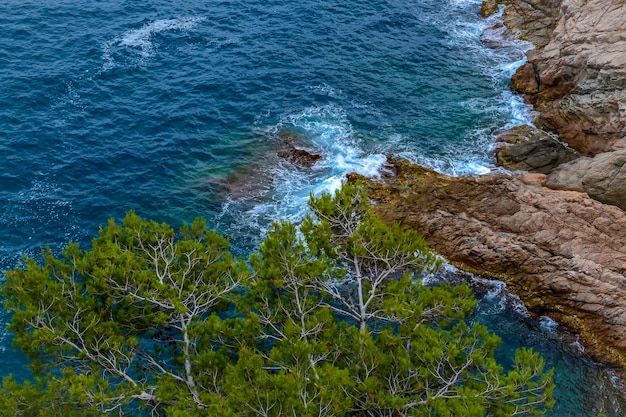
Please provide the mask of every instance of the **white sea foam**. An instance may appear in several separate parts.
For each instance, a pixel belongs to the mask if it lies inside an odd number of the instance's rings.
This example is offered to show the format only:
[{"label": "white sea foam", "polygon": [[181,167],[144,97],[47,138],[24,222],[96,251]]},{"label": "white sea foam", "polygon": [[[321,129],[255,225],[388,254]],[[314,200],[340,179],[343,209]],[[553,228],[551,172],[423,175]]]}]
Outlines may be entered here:
[{"label": "white sea foam", "polygon": [[506,310],[512,311],[522,317],[530,317],[530,314],[519,297],[519,296],[510,293],[507,289],[506,283],[495,280],[484,279],[479,277],[473,276],[474,285],[488,289],[484,299],[491,301],[491,305],[487,313],[490,314],[498,314]]},{"label": "white sea foam", "polygon": [[133,29],[125,32],[111,41],[104,44],[102,48],[103,70],[108,70],[114,67],[116,64],[115,54],[122,50],[138,55],[142,59],[146,59],[154,55],[156,48],[153,39],[154,35],[165,32],[176,31],[185,31],[193,29],[197,24],[205,20],[205,17],[185,17],[174,19],[162,19],[151,22],[138,29]]},{"label": "white sea foam", "polygon": [[451,6],[464,7],[467,5],[477,5],[481,4],[482,0],[450,0],[449,3]]},{"label": "white sea foam", "polygon": [[[485,20],[486,25],[481,35],[483,42],[494,44],[494,48],[483,48],[485,54],[490,55],[490,60],[496,65],[485,65],[485,75],[493,79],[497,83],[506,85],[517,70],[521,66],[527,61],[526,52],[534,47],[531,43],[511,37],[506,28],[502,23],[502,15],[504,7],[500,6],[499,12]],[[501,96],[500,103],[509,115],[509,122],[502,128],[508,128],[522,124],[532,124],[532,106],[526,104],[520,96],[506,87]]]},{"label": "white sea foam", "polygon": [[[298,169],[286,162],[275,166],[262,167],[272,182],[271,187],[272,191],[263,196],[242,196],[240,200],[227,202],[231,206],[248,207],[235,222],[234,229],[255,228],[261,238],[265,233],[269,224],[275,219],[283,219],[298,222],[308,210],[307,203],[311,194],[331,193],[340,188],[347,173],[354,172],[370,177],[377,177],[387,157],[381,154],[370,154],[365,152],[343,108],[334,104],[320,106],[315,106],[283,115],[277,124],[262,129],[259,133],[271,140],[279,140],[280,132],[287,131],[297,132],[312,151],[322,155],[322,159],[309,170]],[[246,202],[246,198],[258,200]],[[228,210],[232,213],[238,210]]]},{"label": "white sea foam", "polygon": [[510,117],[505,129],[524,124],[534,126],[532,119],[534,111],[531,105],[525,103],[520,96],[509,93],[503,93],[508,101],[508,106]]},{"label": "white sea foam", "polygon": [[540,319],[539,324],[541,329],[547,332],[552,332],[558,327],[558,323],[549,317],[543,315]]},{"label": "white sea foam", "polygon": [[477,293],[482,294],[481,301],[478,307],[482,314],[490,316],[494,315],[498,315],[505,311],[514,312],[520,317],[529,318],[530,314],[519,297],[508,292],[507,285],[503,281],[484,279],[460,270],[447,262],[443,257],[443,264],[438,270],[431,274],[428,274],[422,277],[423,282],[428,285],[433,285],[443,282],[449,282],[453,284],[463,282],[474,288]]},{"label": "white sea foam", "polygon": [[180,30],[189,30],[198,23],[204,20],[204,18],[195,18],[190,18],[173,19],[157,20],[139,29],[129,31],[123,34],[119,42],[120,45],[138,48],[141,52],[142,55],[150,55],[154,47],[151,41],[152,36],[155,34],[167,31]]},{"label": "white sea foam", "polygon": [[577,336],[576,334],[576,340],[571,343],[570,344],[571,347],[577,351],[581,352],[582,354],[585,350],[585,347],[580,343],[578,334]]},{"label": "white sea foam", "polygon": [[[10,344],[10,340],[9,342],[10,335],[8,331],[5,326],[2,326],[2,330],[0,330],[0,352],[5,353],[7,350],[7,346],[11,345]],[[7,314],[0,314],[0,321],[3,323],[7,323],[11,320],[10,319]]]},{"label": "white sea foam", "polygon": [[344,110],[337,105],[331,104],[326,106],[310,107],[298,113],[288,115],[276,126],[277,130],[285,128],[292,129],[303,132],[305,137],[314,149],[320,150],[324,159],[319,164],[320,169],[326,168],[332,174],[321,182],[325,183],[329,178],[343,178],[347,173],[354,172],[370,177],[377,177],[380,173],[380,169],[387,158],[381,154],[368,154],[362,148]]},{"label": "white sea foam", "polygon": [[345,96],[342,90],[334,88],[326,83],[308,87],[308,89],[318,94],[325,95],[331,98],[344,98]]},{"label": "white sea foam", "polygon": [[461,104],[470,112],[485,120],[494,115],[492,124],[479,126],[467,132],[459,143],[450,143],[436,144],[444,148],[437,155],[433,155],[427,144],[426,149],[412,148],[402,143],[393,150],[394,154],[449,175],[482,175],[496,170],[493,159],[494,133],[521,124],[532,124],[533,115],[532,107],[523,102],[522,98],[509,89],[510,78],[525,61],[525,52],[533,46],[529,43],[515,39],[507,34],[501,23],[503,8],[497,14],[485,19],[478,17],[468,19],[459,17],[458,9],[476,10],[481,0],[448,0],[448,6],[443,13],[428,15],[428,23],[437,26],[444,34],[446,42],[454,49],[464,49],[464,59],[473,60],[482,70],[485,77],[493,83],[495,95],[471,99]]},{"label": "white sea foam", "polygon": [[487,154],[488,145],[485,142],[480,149],[473,153],[467,152],[463,149],[449,149],[443,151],[435,157],[428,156],[418,151],[403,151],[395,153],[398,157],[420,165],[428,167],[436,171],[444,174],[453,176],[476,175],[484,175],[493,172],[495,168],[487,162],[487,157],[482,154]]}]

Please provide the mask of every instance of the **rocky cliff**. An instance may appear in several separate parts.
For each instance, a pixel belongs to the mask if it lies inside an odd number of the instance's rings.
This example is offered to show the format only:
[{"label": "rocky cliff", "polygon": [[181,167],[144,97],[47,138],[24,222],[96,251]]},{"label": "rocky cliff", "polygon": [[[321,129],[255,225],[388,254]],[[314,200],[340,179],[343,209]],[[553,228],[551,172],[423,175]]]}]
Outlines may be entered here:
[{"label": "rocky cliff", "polygon": [[[498,162],[518,174],[458,178],[445,176],[404,161],[389,160],[389,173],[380,181],[369,181],[368,186],[377,211],[385,220],[418,230],[435,250],[463,269],[505,281],[511,291],[518,294],[533,313],[548,315],[580,332],[584,344],[600,357],[622,364],[626,363],[626,190],[626,5],[623,0],[485,0],[481,9],[482,15],[498,12],[498,3],[507,3],[503,18],[511,33],[534,43],[536,48],[527,53],[528,59],[512,78],[512,84],[538,112],[536,126],[520,126],[500,134],[496,153]],[[521,176],[520,171],[533,172]]]},{"label": "rocky cliff", "polygon": [[[454,192],[464,193],[448,202],[440,199],[432,220],[415,222],[432,236],[442,234],[432,228],[436,224],[451,233],[452,241],[446,245],[431,237],[433,243],[463,265],[481,271],[500,274],[536,313],[545,311],[582,332],[589,343],[623,363],[626,352],[626,296],[625,244],[626,228],[624,212],[613,206],[626,210],[626,1],[617,0],[485,0],[481,12],[485,15],[498,11],[497,3],[507,4],[502,19],[515,36],[532,42],[536,48],[527,52],[527,61],[512,78],[511,85],[533,106],[538,115],[535,127],[523,126],[499,134],[496,156],[498,163],[512,170],[539,173],[516,178],[497,176],[475,179],[437,179],[443,190],[424,190],[445,195]],[[468,230],[464,238],[460,230]]]},{"label": "rocky cliff", "polygon": [[538,126],[557,133],[560,139],[571,147],[584,154],[593,155],[626,147],[626,3],[622,0],[514,0],[505,10],[505,22],[514,33],[535,43],[537,48],[527,53],[528,60],[512,78],[512,87],[522,93],[539,113]]},{"label": "rocky cliff", "polygon": [[[501,0],[508,4],[504,12],[504,20],[511,33],[535,43],[536,49],[527,52],[528,61],[512,77],[512,86],[533,104],[538,114],[536,125],[558,135],[559,142],[550,141],[545,132],[527,127],[502,133],[500,141],[509,143],[499,149],[497,155],[498,163],[512,170],[524,170],[549,174],[546,186],[556,189],[581,191],[600,201],[626,209],[626,3],[622,0]],[[497,0],[485,0],[482,9],[483,15],[497,11]],[[576,159],[574,150],[586,156]]]}]

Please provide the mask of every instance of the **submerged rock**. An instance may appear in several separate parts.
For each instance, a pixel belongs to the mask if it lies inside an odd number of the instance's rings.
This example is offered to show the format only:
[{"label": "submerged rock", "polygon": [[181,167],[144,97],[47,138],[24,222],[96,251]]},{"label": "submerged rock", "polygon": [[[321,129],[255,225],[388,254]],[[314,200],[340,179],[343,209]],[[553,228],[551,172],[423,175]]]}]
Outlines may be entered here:
[{"label": "submerged rock", "polygon": [[321,155],[303,149],[307,146],[302,137],[297,133],[289,131],[280,131],[278,135],[281,141],[280,149],[277,151],[277,155],[286,160],[299,167],[306,168],[311,168],[317,162],[322,159]]},{"label": "submerged rock", "polygon": [[312,168],[316,162],[321,160],[322,156],[306,149],[310,147],[301,134],[291,130],[284,129],[260,139],[266,144],[258,148],[249,159],[249,163],[238,167],[226,176],[217,176],[211,179],[212,187],[218,191],[218,196],[224,200],[243,200],[258,201],[270,198],[278,172],[278,177],[289,171]]},{"label": "submerged rock", "polygon": [[396,222],[420,232],[431,247],[461,268],[505,281],[511,291],[519,295],[530,310],[539,315],[549,315],[581,333],[584,342],[598,355],[623,363],[626,356],[626,213],[613,206],[603,204],[579,192],[553,190],[540,186],[542,174],[529,174],[529,178],[494,175],[479,177],[449,177],[404,161],[390,159],[390,170],[396,174],[386,176],[383,182],[368,180],[369,194],[375,202],[375,209],[385,221]]},{"label": "submerged rock", "polygon": [[542,130],[526,125],[520,125],[499,133],[496,140],[498,146],[495,153],[498,165],[502,166],[510,170],[519,170],[531,172],[548,174],[556,167],[566,162],[572,161],[580,156],[577,152],[565,146]]}]

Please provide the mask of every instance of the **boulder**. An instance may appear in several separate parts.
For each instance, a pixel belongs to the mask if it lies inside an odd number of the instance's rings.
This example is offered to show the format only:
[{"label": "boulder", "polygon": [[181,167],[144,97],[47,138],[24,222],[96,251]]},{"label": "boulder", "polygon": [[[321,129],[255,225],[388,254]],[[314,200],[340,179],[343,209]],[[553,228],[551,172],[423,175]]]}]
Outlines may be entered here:
[{"label": "boulder", "polygon": [[322,159],[321,155],[313,153],[303,149],[299,149],[292,145],[286,145],[285,147],[277,152],[277,155],[285,159],[295,165],[301,167],[307,168],[311,168],[318,160]]},{"label": "boulder", "polygon": [[572,162],[562,165],[547,176],[545,185],[553,189],[575,190],[587,193],[591,197],[607,204],[613,204],[626,211],[626,149],[600,154],[592,158],[584,157]]},{"label": "boulder", "polygon": [[497,147],[495,152],[497,164],[511,170],[517,170],[547,174],[561,164],[574,160],[580,156],[577,152],[565,146],[544,131],[527,125],[521,125],[501,132],[497,135],[496,142]]},{"label": "boulder", "polygon": [[461,268],[505,281],[509,289],[520,297],[533,313],[549,316],[579,332],[584,344],[600,357],[623,363],[626,356],[626,213],[616,207],[603,204],[580,192],[549,189],[540,185],[545,178],[545,174],[530,174],[520,178],[501,174],[478,177],[449,177],[404,161],[389,159],[389,174],[381,181],[365,180],[376,210],[386,222],[399,222],[403,227],[415,229],[422,234],[433,249]]},{"label": "boulder", "polygon": [[540,48],[549,43],[551,34],[556,25],[560,15],[560,6],[561,0],[511,0],[505,10],[503,15],[506,26],[512,31],[514,35],[520,39],[531,42],[536,48]]},{"label": "boulder", "polygon": [[499,1],[497,0],[483,0],[481,7],[480,13],[482,17],[487,17],[492,15],[498,12],[499,10],[498,3],[504,3],[504,1],[497,2]]}]

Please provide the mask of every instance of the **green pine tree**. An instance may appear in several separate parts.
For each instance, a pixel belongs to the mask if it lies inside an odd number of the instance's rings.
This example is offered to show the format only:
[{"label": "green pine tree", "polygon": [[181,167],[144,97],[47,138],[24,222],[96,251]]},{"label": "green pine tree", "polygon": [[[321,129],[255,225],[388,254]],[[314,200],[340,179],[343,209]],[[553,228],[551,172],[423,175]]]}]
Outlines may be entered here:
[{"label": "green pine tree", "polygon": [[418,274],[436,269],[440,262],[415,232],[384,224],[370,210],[362,187],[347,184],[333,195],[311,196],[310,211],[299,227],[286,221],[276,222],[248,263],[230,256],[227,240],[208,230],[200,219],[176,232],[170,226],[142,220],[131,211],[120,225],[111,220],[86,251],[71,243],[58,258],[47,248],[39,262],[27,258],[23,266],[7,271],[2,289],[6,308],[14,314],[9,328],[15,335],[14,344],[29,356],[34,379],[20,384],[6,377],[0,395],[0,416],[104,415],[201,416],[492,416],[539,415],[552,405],[552,371],[545,371],[542,357],[529,350],[518,350],[512,369],[504,369],[493,357],[501,341],[482,326],[465,322],[476,303],[467,285],[425,287]]}]

